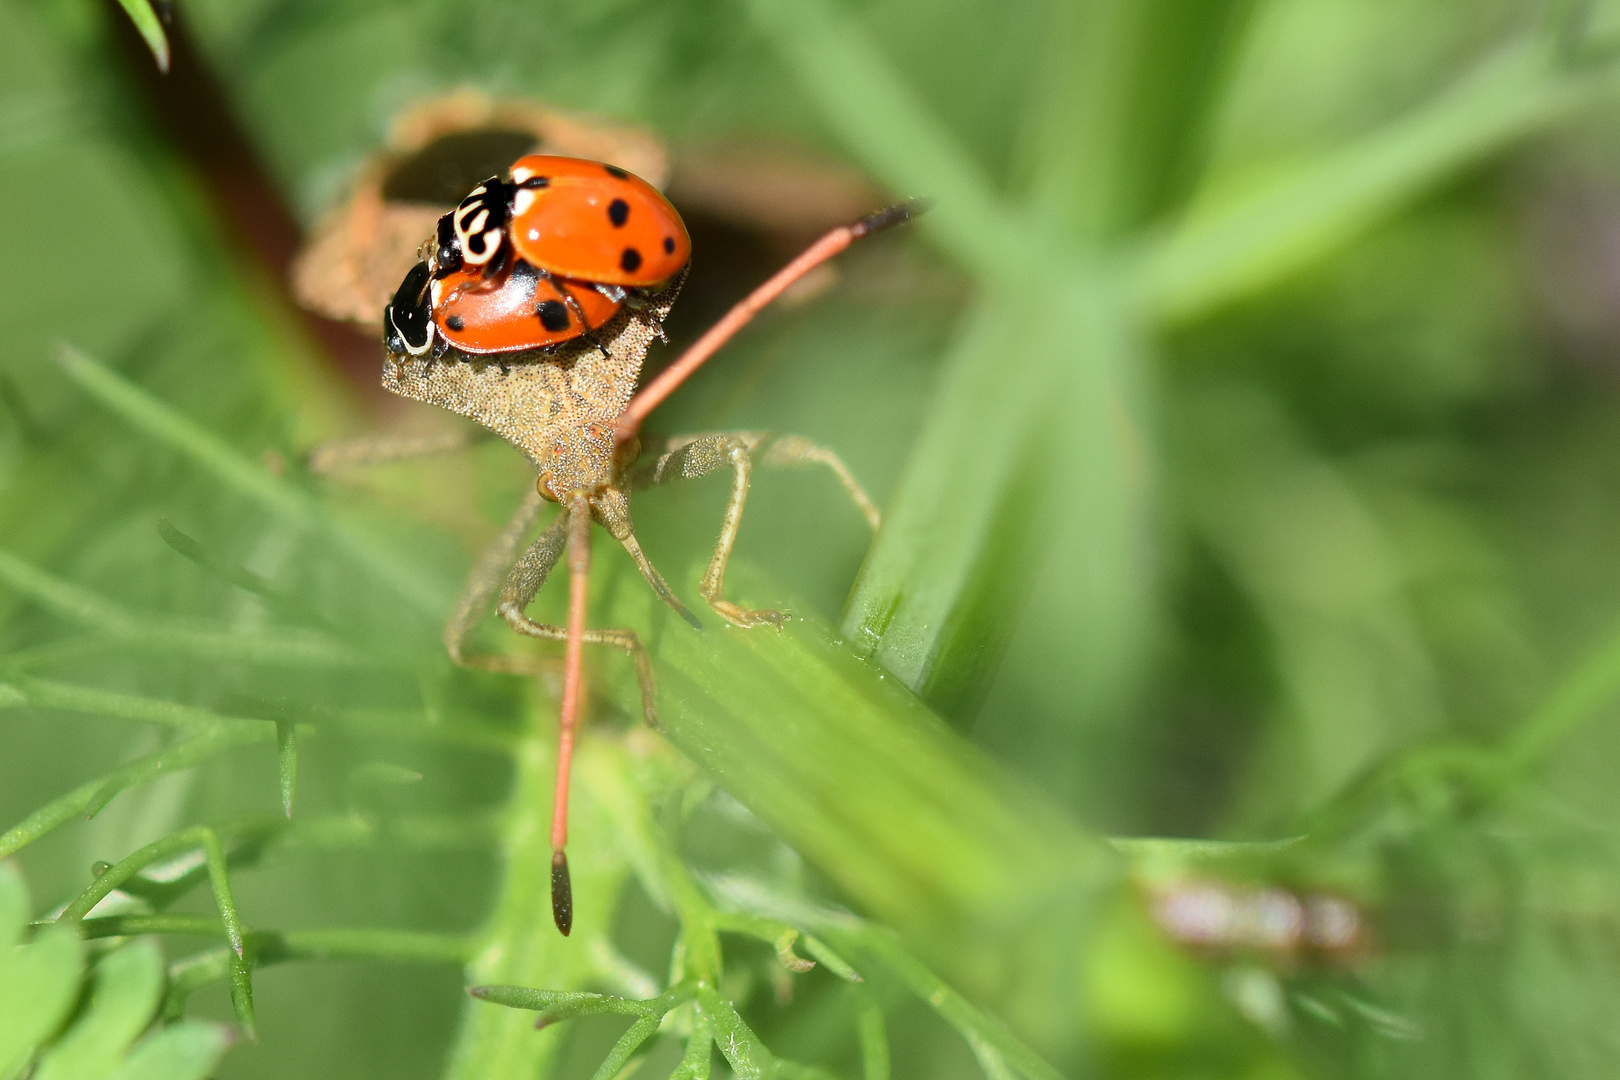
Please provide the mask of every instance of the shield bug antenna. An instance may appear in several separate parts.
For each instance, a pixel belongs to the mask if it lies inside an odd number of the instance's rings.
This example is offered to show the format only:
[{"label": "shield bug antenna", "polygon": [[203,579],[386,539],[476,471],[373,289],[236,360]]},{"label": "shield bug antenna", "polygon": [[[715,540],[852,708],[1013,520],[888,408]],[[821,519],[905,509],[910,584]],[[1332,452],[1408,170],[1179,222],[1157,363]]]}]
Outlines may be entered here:
[{"label": "shield bug antenna", "polygon": [[[876,507],[835,452],[804,439],[754,431],[672,438],[650,462],[638,466],[640,426],[650,411],[789,286],[866,235],[911,219],[926,206],[907,202],[830,231],[742,300],[638,394],[641,365],[684,281],[690,246],[681,218],[656,189],[616,166],[532,154],[484,185],[442,222],[423,262],[410,271],[385,313],[384,389],[471,417],[512,443],[537,466],[536,487],[474,569],[444,632],[447,651],[462,666],[520,674],[538,673],[540,660],[469,653],[465,640],[491,606],[519,634],[564,644],[555,798],[551,831],[553,920],[565,936],[572,928],[573,902],[567,855],[570,765],[583,709],[585,644],[612,645],[634,660],[646,722],[657,727],[655,683],[650,658],[633,630],[586,627],[591,525],[597,522],[624,547],[658,597],[696,628],[701,626],[648,560],[633,533],[628,498],[634,490],[730,468],[734,480],[722,527],[698,591],[717,614],[739,628],[783,624],[782,612],[746,609],[724,598],[724,576],[748,494],[753,464],[824,467],[831,471],[874,530],[880,524]],[[531,620],[525,611],[559,561],[567,568],[568,620],[561,626]],[[350,462],[391,457],[392,442],[327,457]],[[546,501],[558,504],[557,517],[525,548],[523,543]],[[460,247],[475,234],[480,244],[475,268]]]}]

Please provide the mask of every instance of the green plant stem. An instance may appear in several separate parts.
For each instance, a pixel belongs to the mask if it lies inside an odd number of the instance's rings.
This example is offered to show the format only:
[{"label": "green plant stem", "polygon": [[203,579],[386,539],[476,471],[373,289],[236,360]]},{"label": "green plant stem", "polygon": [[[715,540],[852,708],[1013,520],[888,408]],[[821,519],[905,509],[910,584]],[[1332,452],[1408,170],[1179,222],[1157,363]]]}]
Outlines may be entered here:
[{"label": "green plant stem", "polygon": [[709,1020],[699,1008],[696,1013],[681,1062],[671,1074],[669,1080],[708,1080],[711,1068],[713,1038]]},{"label": "green plant stem", "polygon": [[1516,730],[1503,747],[1504,757],[1510,768],[1521,769],[1538,764],[1557,746],[1620,693],[1620,631],[1615,631],[1582,663],[1560,681],[1542,703]]},{"label": "green plant stem", "polygon": [[[290,962],[356,959],[437,964],[462,964],[470,960],[473,943],[464,937],[383,930],[249,931],[245,933],[249,960],[255,968]],[[202,987],[233,978],[241,966],[233,950],[228,946],[191,955],[170,965],[168,993],[163,1012],[166,1019],[175,1020],[183,1016],[188,997]],[[107,937],[149,933],[216,936],[222,932],[217,922],[195,916],[116,916],[88,919],[82,924],[88,937]]]},{"label": "green plant stem", "polygon": [[424,614],[435,615],[446,608],[452,598],[423,567],[403,563],[381,540],[352,524],[333,517],[313,496],[241,455],[226,442],[70,345],[60,347],[57,358],[64,371],[87,393],[138,430],[185,456],[226,485],[295,527],[324,534],[357,565]]},{"label": "green plant stem", "polygon": [[0,550],[0,583],[35,601],[58,617],[125,646],[145,651],[172,652],[213,661],[232,661],[306,668],[344,668],[364,662],[362,657],[347,646],[325,634],[298,630],[231,631],[192,620],[132,611],[42,571],[7,551]]},{"label": "green plant stem", "polygon": [[913,956],[883,929],[864,925],[852,930],[828,929],[827,933],[852,953],[858,950],[869,953],[898,976],[917,997],[928,1003],[969,1041],[970,1046],[990,1075],[1006,1071],[1009,1066],[1028,1080],[1062,1080],[1057,1071],[998,1021],[973,1005],[947,983]]},{"label": "green plant stem", "polygon": [[0,837],[0,858],[7,857],[78,815],[98,809],[119,792],[173,771],[192,767],[235,746],[272,740],[273,728],[267,725],[232,725],[219,727],[185,743],[142,757],[87,783],[33,812]]},{"label": "green plant stem", "polygon": [[661,1018],[648,1016],[640,1018],[631,1025],[615,1044],[593,1075],[593,1080],[614,1080],[625,1067],[633,1055],[659,1028]]},{"label": "green plant stem", "polygon": [[870,992],[863,992],[859,1000],[856,1020],[863,1065],[863,1080],[890,1080],[890,1051],[883,1008],[871,997]]},{"label": "green plant stem", "polygon": [[775,920],[744,914],[721,912],[712,909],[706,920],[709,926],[715,930],[742,934],[764,942],[772,947],[781,963],[789,970],[797,972],[807,971],[814,967],[814,962],[798,956],[793,947],[799,936],[799,932],[788,924]]},{"label": "green plant stem", "polygon": [[[268,725],[278,733],[278,753],[284,749],[279,734],[289,726],[287,720],[230,716],[184,704],[33,677],[6,670],[0,676],[0,709],[15,708],[53,709],[155,724],[182,730],[196,730],[219,723],[235,725]],[[382,710],[372,713],[349,711],[321,716],[321,725],[301,724],[289,725],[305,734],[318,725],[369,737],[510,752],[518,740],[506,729],[474,724],[436,724],[417,712]]]},{"label": "green plant stem", "polygon": [[256,1038],[250,964],[246,955],[241,923],[230,884],[223,846],[214,830],[203,826],[193,826],[143,847],[99,875],[93,884],[67,905],[57,923],[78,924],[98,902],[146,866],[195,847],[202,849],[222,928],[232,953],[229,965],[231,997],[241,1025],[250,1038]]},{"label": "green plant stem", "polygon": [[186,731],[207,730],[221,724],[270,724],[266,720],[227,716],[208,710],[173,702],[24,676],[10,676],[4,684],[18,691],[17,697],[0,702],[0,707],[23,707],[67,711],[154,724]]},{"label": "green plant stem", "polygon": [[1143,306],[1165,321],[1184,322],[1265,286],[1340,247],[1403,204],[1485,156],[1563,116],[1614,86],[1616,66],[1613,56],[1592,65],[1574,66],[1547,35],[1531,32],[1421,107],[1364,137],[1320,155],[1280,169],[1264,183],[1249,175],[1199,195],[1185,221],[1144,249],[1136,284]]},{"label": "green plant stem", "polygon": [[[257,965],[299,959],[320,960],[354,958],[375,958],[422,962],[465,963],[471,958],[474,942],[465,936],[389,930],[352,929],[284,931],[244,928],[242,932],[245,947]],[[160,915],[124,915],[93,917],[82,920],[83,936],[89,939],[155,934],[167,934],[215,938],[227,935],[219,921],[202,916],[164,914]]]},{"label": "green plant stem", "polygon": [[739,1080],[764,1080],[774,1074],[776,1062],[774,1057],[742,1019],[731,1002],[712,988],[700,987],[697,994],[698,1002],[711,1027],[713,1041]]},{"label": "green plant stem", "polygon": [[[577,988],[589,983],[595,968],[589,939],[607,932],[607,918],[628,871],[599,809],[592,804],[587,791],[577,792],[571,808],[571,864],[577,920],[573,938],[563,938],[552,925],[549,889],[552,855],[549,839],[555,765],[553,707],[544,694],[535,693],[531,702],[526,732],[515,751],[516,776],[499,839],[504,866],[493,915],[479,939],[468,973],[469,983]],[[560,1046],[556,1034],[537,1035],[527,1014],[472,999],[466,1005],[445,1073],[446,1080],[531,1080],[554,1059]],[[598,751],[588,737],[579,745],[575,768]]]},{"label": "green plant stem", "polygon": [[57,921],[70,923],[82,920],[97,903],[145,867],[190,849],[201,847],[204,853],[223,928],[234,952],[240,957],[243,953],[242,929],[230,888],[223,849],[217,834],[207,827],[195,826],[180,831],[143,847],[105,871],[64,909]]},{"label": "green plant stem", "polygon": [[[805,930],[813,928],[834,941],[851,956],[859,957],[864,967],[886,967],[965,1038],[992,1077],[1007,1075],[1014,1070],[1031,1080],[1060,1080],[1054,1068],[999,1021],[974,1005],[918,959],[891,931],[844,912],[816,906],[748,878],[720,877],[709,881],[721,903],[769,912]],[[856,986],[857,1001],[866,997],[865,987]]]}]

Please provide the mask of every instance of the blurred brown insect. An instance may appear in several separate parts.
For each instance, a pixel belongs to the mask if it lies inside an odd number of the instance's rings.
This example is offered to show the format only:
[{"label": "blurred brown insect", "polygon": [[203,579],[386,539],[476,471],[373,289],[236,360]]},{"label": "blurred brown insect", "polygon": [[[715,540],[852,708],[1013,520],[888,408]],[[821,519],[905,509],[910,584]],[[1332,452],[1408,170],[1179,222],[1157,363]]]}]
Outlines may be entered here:
[{"label": "blurred brown insect", "polygon": [[1149,912],[1162,931],[1178,944],[1205,953],[1259,953],[1283,962],[1306,957],[1337,964],[1349,964],[1365,956],[1371,949],[1370,929],[1364,911],[1346,899],[1324,892],[1299,893],[1279,886],[1241,886],[1209,878],[1181,877],[1148,886]]}]

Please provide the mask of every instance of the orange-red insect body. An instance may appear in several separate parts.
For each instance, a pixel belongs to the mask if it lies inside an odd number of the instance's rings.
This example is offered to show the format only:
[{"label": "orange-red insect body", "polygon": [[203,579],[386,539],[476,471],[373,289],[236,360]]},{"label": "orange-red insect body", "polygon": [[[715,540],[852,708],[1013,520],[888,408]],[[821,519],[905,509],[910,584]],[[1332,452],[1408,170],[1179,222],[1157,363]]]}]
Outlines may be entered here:
[{"label": "orange-red insect body", "polygon": [[640,290],[659,286],[677,274],[690,258],[690,240],[680,216],[655,187],[615,166],[568,157],[529,155],[513,163],[506,181],[494,176],[477,186],[452,212],[441,217],[427,259],[407,275],[386,314],[385,329],[391,347],[415,356],[451,345],[468,352],[486,354],[543,348],[584,336],[607,321]]},{"label": "orange-red insect body", "polygon": [[544,270],[564,277],[626,287],[652,287],[673,277],[690,259],[690,240],[680,216],[655,187],[615,166],[561,157],[530,155],[516,161],[510,171],[513,190],[508,233],[517,255]]},{"label": "orange-red insect body", "polygon": [[603,293],[591,284],[542,275],[524,260],[517,260],[501,280],[488,283],[476,269],[466,269],[430,283],[429,292],[436,329],[450,344],[467,352],[484,354],[540,348],[576,338],[584,332],[602,326],[618,312],[624,301]]}]

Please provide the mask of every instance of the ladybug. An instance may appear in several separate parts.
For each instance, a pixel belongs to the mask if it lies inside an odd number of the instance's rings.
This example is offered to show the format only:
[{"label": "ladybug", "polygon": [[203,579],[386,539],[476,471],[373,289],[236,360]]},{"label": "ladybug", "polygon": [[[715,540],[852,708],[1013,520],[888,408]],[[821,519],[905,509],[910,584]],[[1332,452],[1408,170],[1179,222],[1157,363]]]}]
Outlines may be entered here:
[{"label": "ladybug", "polygon": [[513,163],[505,180],[493,176],[479,185],[441,222],[434,243],[433,272],[441,278],[469,266],[494,275],[512,258],[521,258],[546,274],[623,288],[649,288],[672,278],[690,258],[690,240],[679,214],[654,186],[616,166],[582,159],[547,155],[528,155]]},{"label": "ladybug", "polygon": [[513,164],[507,181],[494,176],[477,186],[453,211],[441,217],[420,261],[407,275],[385,312],[385,341],[391,352],[421,355],[450,346],[479,355],[544,348],[590,334],[646,289],[665,283],[687,264],[691,243],[678,213],[653,186],[615,166],[567,157],[528,155]]},{"label": "ladybug", "polygon": [[390,352],[421,356],[434,347],[435,339],[468,353],[483,354],[513,352],[547,347],[585,336],[614,317],[625,301],[586,283],[545,275],[520,258],[498,279],[486,279],[478,269],[464,268],[443,278],[434,277],[428,262],[419,262],[407,275],[385,313],[385,340]]}]

